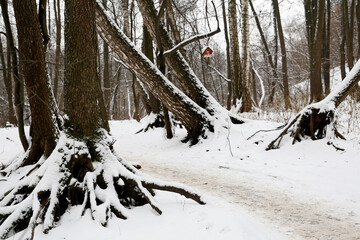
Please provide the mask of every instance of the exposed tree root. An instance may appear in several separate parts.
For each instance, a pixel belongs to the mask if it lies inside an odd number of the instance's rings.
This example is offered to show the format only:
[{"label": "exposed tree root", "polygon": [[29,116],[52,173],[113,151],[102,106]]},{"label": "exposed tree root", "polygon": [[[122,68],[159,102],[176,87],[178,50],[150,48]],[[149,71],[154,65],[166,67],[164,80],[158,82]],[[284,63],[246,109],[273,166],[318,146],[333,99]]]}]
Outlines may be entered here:
[{"label": "exposed tree root", "polygon": [[283,137],[289,134],[293,139],[292,143],[294,144],[297,140],[299,143],[304,136],[309,136],[313,140],[321,139],[327,137],[329,141],[329,144],[331,144],[333,139],[337,137],[345,139],[337,130],[335,126],[335,107],[330,105],[312,104],[307,107],[295,116],[288,124],[284,126],[284,129],[275,140],[274,140],[267,146],[266,150],[277,149],[282,141]]},{"label": "exposed tree root", "polygon": [[[165,123],[162,115],[160,114],[154,114],[149,116],[149,117],[150,119],[146,126],[135,133],[137,134],[142,132],[146,132],[150,129],[157,128],[163,128],[165,125]],[[150,116],[154,116],[152,117],[150,117]]]},{"label": "exposed tree root", "polygon": [[[78,141],[68,137],[62,132],[56,148],[48,159],[41,158],[36,165],[21,167],[17,170],[23,174],[16,186],[11,188],[0,200],[0,238],[5,239],[18,232],[24,230],[22,239],[27,240],[33,239],[34,230],[36,226],[41,225],[45,233],[55,227],[57,222],[70,206],[81,205],[83,215],[89,209],[93,219],[104,226],[113,215],[126,220],[128,210],[133,207],[148,204],[159,214],[163,213],[153,198],[154,190],[162,190],[180,194],[202,204],[201,196],[188,190],[181,186],[159,182],[142,176],[134,165],[120,158],[112,148],[110,137],[104,131],[99,139],[91,141]],[[13,167],[9,166],[11,172],[13,172]],[[7,177],[12,177],[9,173]]]}]

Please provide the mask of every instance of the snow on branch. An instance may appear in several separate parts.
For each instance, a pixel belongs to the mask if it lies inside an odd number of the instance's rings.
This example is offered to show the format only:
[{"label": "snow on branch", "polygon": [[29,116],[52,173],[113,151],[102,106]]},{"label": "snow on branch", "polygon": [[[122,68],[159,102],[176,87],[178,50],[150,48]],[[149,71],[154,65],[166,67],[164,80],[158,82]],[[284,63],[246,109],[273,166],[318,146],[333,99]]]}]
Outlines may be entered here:
[{"label": "snow on branch", "polygon": [[0,100],[4,101],[7,105],[8,103],[8,101],[2,97],[0,95]]},{"label": "snow on branch", "polygon": [[218,18],[216,9],[213,0],[212,2],[215,12],[215,16],[217,23],[217,29],[208,33],[200,34],[198,34],[187,39],[181,42],[172,48],[168,50],[165,51],[163,55],[165,56],[171,54],[176,51],[193,42],[196,41],[200,40],[204,38],[208,38],[220,32],[219,20]]},{"label": "snow on branch", "polygon": [[226,77],[219,71],[214,67],[210,65],[208,67],[215,71],[221,78],[228,82],[232,82],[230,81],[232,80]]}]

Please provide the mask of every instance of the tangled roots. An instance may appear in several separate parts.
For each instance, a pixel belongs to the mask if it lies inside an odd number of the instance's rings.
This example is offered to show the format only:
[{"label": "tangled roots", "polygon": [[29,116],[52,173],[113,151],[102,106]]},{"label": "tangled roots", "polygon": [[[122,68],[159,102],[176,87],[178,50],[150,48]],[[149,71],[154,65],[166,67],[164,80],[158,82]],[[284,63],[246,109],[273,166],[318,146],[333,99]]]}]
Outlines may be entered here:
[{"label": "tangled roots", "polygon": [[132,164],[120,158],[113,149],[110,137],[105,132],[101,138],[94,141],[78,141],[68,137],[63,132],[54,151],[47,159],[41,158],[37,164],[17,169],[23,174],[16,186],[12,186],[0,200],[0,238],[4,239],[15,233],[25,230],[23,239],[33,240],[34,229],[38,224],[42,225],[45,233],[57,225],[56,223],[70,206],[81,205],[83,215],[88,208],[94,220],[105,226],[110,218],[114,215],[123,219],[127,219],[127,213],[131,207],[148,204],[159,214],[163,213],[153,198],[156,189],[178,193],[199,203],[204,204],[199,195],[181,186],[159,182],[142,176]]}]

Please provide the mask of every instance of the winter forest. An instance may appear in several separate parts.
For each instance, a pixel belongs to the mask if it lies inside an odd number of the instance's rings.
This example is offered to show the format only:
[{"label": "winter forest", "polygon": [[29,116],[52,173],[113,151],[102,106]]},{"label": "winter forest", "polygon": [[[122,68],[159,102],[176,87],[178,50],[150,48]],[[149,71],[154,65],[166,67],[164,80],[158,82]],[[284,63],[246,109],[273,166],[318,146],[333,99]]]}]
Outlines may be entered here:
[{"label": "winter forest", "polygon": [[211,240],[292,240],[313,239],[360,240],[360,84],[360,0],[77,0],[0,0],[0,239],[33,240],[87,239],[160,240],[206,239]]}]

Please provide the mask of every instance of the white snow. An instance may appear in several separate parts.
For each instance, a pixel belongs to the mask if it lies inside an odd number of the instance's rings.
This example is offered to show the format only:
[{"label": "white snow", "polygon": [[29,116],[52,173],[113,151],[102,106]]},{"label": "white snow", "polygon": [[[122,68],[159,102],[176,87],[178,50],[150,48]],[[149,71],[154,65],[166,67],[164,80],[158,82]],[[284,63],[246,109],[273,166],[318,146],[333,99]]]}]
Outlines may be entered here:
[{"label": "white snow", "polygon": [[[140,163],[144,167],[141,171],[167,181],[177,180],[204,194],[208,205],[199,205],[176,194],[159,192],[155,198],[157,204],[164,213],[160,216],[148,205],[126,211],[128,220],[121,220],[113,217],[106,228],[99,223],[92,220],[89,211],[81,218],[82,206],[75,207],[66,213],[56,227],[47,234],[42,233],[42,228],[36,228],[35,235],[37,240],[52,239],[125,239],[139,240],[148,239],[207,239],[212,240],[225,239],[229,240],[292,239],[304,239],[307,235],[312,236],[334,236],[326,239],[358,239],[360,222],[360,189],[357,185],[360,181],[360,138],[352,138],[352,141],[337,141],[336,144],[346,149],[344,152],[336,151],[334,147],[326,145],[326,140],[312,141],[308,140],[291,146],[291,139],[283,139],[280,150],[264,151],[265,147],[279,132],[260,132],[250,139],[245,140],[259,129],[275,129],[279,123],[255,120],[241,125],[232,125],[229,131],[229,136],[214,134],[202,144],[191,147],[180,142],[186,133],[181,129],[175,129],[175,139],[166,140],[164,129],[149,130],[145,133],[134,134],[144,126],[134,121],[111,121],[111,130],[116,142],[113,146],[124,159]],[[5,164],[21,155],[21,147],[15,127],[0,129],[0,162]],[[0,178],[0,194],[4,194],[6,186],[15,185]],[[352,238],[342,235],[341,228],[347,231],[346,226],[353,228]],[[339,235],[326,229],[326,225],[335,230]],[[345,224],[338,226],[334,219],[340,219],[338,224]],[[20,233],[13,239],[21,239]],[[330,219],[328,224],[324,219]]]}]

